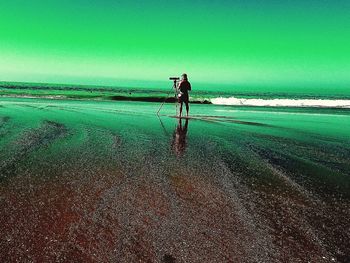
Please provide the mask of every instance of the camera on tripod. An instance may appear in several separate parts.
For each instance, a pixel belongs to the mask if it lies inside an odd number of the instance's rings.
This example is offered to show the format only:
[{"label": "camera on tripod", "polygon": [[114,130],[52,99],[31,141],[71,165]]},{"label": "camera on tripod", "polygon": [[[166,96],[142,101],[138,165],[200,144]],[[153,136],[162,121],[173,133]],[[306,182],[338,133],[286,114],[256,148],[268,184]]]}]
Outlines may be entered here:
[{"label": "camera on tripod", "polygon": [[[169,80],[173,81],[173,85],[171,89],[167,95],[167,96],[161,105],[157,112],[157,115],[159,115],[159,113],[162,108],[164,104],[168,99],[169,96],[172,91],[175,91],[175,101],[174,99],[175,103],[177,101],[176,99],[178,95],[177,96],[178,88],[178,83],[179,85],[178,81],[180,80],[180,77],[169,77]],[[177,111],[177,105],[176,107],[176,113]]]}]

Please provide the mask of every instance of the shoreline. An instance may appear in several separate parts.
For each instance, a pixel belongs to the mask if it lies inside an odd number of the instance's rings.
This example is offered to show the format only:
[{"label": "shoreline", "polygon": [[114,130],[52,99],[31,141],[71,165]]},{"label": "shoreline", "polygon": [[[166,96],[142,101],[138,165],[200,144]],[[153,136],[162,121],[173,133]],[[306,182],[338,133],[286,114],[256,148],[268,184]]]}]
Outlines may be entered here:
[{"label": "shoreline", "polygon": [[[132,97],[116,95],[117,96],[92,96],[88,97],[78,96],[54,95],[41,95],[37,96],[33,95],[18,95],[6,94],[4,95],[0,95],[0,101],[2,98],[7,99],[23,99],[40,100],[65,101],[69,101],[106,102],[119,102],[133,102],[156,103],[163,103],[168,104],[175,103],[176,99],[172,97],[171,98],[157,97]],[[335,110],[347,112],[350,111],[350,107],[312,106],[283,106],[279,105],[275,106],[257,105],[242,105],[216,104],[211,102],[207,100],[201,101],[197,100],[193,101],[190,100],[190,104],[199,105],[205,105],[220,106],[230,108],[245,109],[243,108],[252,109],[258,109],[262,111],[267,110],[291,110],[289,111],[297,110],[295,111],[301,110],[312,111],[316,110],[320,111]]]}]

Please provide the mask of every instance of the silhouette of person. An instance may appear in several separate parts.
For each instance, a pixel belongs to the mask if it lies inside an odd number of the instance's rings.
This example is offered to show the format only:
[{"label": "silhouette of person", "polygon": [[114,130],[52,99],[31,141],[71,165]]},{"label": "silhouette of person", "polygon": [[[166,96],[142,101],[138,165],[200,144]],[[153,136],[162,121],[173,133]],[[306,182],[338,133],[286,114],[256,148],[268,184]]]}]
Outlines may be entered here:
[{"label": "silhouette of person", "polygon": [[186,150],[187,144],[186,138],[188,129],[188,124],[189,120],[187,119],[185,120],[185,124],[186,125],[182,126],[182,119],[180,118],[177,126],[174,132],[173,136],[172,147],[174,151],[177,156],[181,156],[184,152]]},{"label": "silhouette of person", "polygon": [[191,85],[189,81],[188,80],[187,74],[183,73],[181,77],[182,77],[181,81],[178,88],[180,91],[180,93],[178,95],[178,101],[180,104],[180,113],[179,117],[181,118],[182,113],[183,103],[187,104],[186,105],[186,107],[187,117],[189,113],[189,96],[188,91],[191,91]]}]

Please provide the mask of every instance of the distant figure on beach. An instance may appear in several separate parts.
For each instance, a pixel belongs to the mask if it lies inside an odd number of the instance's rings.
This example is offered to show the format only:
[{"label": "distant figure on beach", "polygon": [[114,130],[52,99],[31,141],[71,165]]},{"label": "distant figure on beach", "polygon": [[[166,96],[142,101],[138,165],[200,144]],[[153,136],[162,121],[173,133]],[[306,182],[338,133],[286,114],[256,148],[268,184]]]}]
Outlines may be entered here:
[{"label": "distant figure on beach", "polygon": [[174,151],[177,156],[181,156],[184,152],[186,148],[187,144],[186,139],[188,128],[188,121],[190,121],[186,118],[184,127],[183,125],[182,127],[182,119],[180,118],[177,126],[174,132],[173,138],[172,147]]},{"label": "distant figure on beach", "polygon": [[183,73],[181,77],[182,77],[181,81],[179,84],[178,88],[180,92],[178,95],[178,101],[180,104],[180,113],[179,117],[181,118],[182,114],[183,103],[187,104],[186,105],[186,107],[187,117],[189,113],[189,96],[188,91],[192,90],[191,89],[191,85],[189,81],[188,80],[187,74]]}]

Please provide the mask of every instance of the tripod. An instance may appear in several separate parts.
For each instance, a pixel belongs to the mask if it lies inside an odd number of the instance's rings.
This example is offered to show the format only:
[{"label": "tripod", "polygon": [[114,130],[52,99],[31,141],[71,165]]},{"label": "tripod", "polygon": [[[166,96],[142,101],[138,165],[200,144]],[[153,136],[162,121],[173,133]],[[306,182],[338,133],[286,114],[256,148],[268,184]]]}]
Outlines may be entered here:
[{"label": "tripod", "polygon": [[179,78],[175,77],[169,79],[173,81],[173,86],[172,86],[170,91],[168,93],[165,99],[162,103],[160,107],[157,112],[158,117],[159,116],[159,112],[160,112],[164,104],[168,98],[171,92],[174,90],[175,94],[174,93],[176,108],[176,115],[177,117],[178,110],[177,99],[176,101],[177,97],[178,89],[178,85],[177,81],[179,81]]}]

